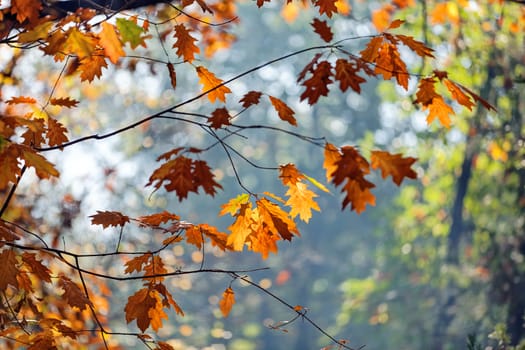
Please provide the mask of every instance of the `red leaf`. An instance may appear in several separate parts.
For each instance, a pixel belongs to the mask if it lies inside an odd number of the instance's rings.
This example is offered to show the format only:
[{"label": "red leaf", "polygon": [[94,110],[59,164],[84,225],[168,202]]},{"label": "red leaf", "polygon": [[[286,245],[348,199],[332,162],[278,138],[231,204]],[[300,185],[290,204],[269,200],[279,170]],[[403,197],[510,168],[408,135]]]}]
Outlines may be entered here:
[{"label": "red leaf", "polygon": [[271,102],[273,106],[277,112],[281,120],[286,121],[292,125],[295,126],[297,125],[297,121],[294,117],[295,112],[290,108],[281,100],[275,97],[271,96],[269,96]]},{"label": "red leaf", "polygon": [[9,284],[14,287],[18,287],[17,276],[19,272],[17,260],[15,251],[12,249],[6,249],[0,252],[0,290],[4,292]]},{"label": "red leaf", "polygon": [[209,122],[211,127],[215,129],[220,129],[222,126],[227,125],[231,125],[230,119],[231,117],[227,109],[223,107],[224,108],[219,108],[212,112],[212,114],[208,121]]},{"label": "red leaf", "polygon": [[333,34],[330,27],[328,25],[326,21],[322,21],[317,18],[314,18],[312,23],[311,24],[314,29],[314,33],[315,32],[326,42],[330,42],[333,38]]},{"label": "red leaf", "polygon": [[175,26],[175,30],[174,37],[176,38],[176,42],[173,44],[173,48],[177,48],[176,53],[179,57],[182,57],[186,61],[192,62],[196,54],[200,52],[200,48],[193,43],[198,40],[191,36],[189,31],[183,24],[179,24]]},{"label": "red leaf", "polygon": [[336,4],[338,0],[314,0],[314,5],[318,7],[319,7],[319,13],[322,14],[326,14],[330,19],[332,15],[332,14],[338,12]]},{"label": "red leaf", "polygon": [[247,108],[251,106],[252,105],[256,105],[259,103],[262,93],[257,91],[250,91],[244,95],[239,102],[243,102],[242,103],[243,108]]},{"label": "red leaf", "polygon": [[167,66],[169,72],[170,80],[172,87],[175,89],[177,85],[177,81],[176,72],[172,63],[168,63]]},{"label": "red leaf", "polygon": [[312,71],[312,75],[309,79],[305,80],[302,84],[307,89],[303,92],[300,97],[301,101],[307,99],[309,104],[311,105],[315,104],[318,100],[320,96],[327,96],[329,91],[327,86],[332,83],[331,77],[332,75],[332,69],[331,64],[327,61],[320,61]]},{"label": "red leaf", "polygon": [[345,92],[350,86],[355,92],[360,93],[361,91],[360,84],[366,82],[366,79],[358,75],[359,68],[355,63],[349,62],[345,59],[339,59],[336,61],[335,72],[335,79],[339,81],[341,91]]},{"label": "red leaf", "polygon": [[91,301],[87,297],[84,292],[80,289],[78,285],[72,281],[67,277],[60,275],[58,285],[64,290],[64,294],[62,296],[70,306],[78,308],[78,309],[83,310],[88,306],[92,305]]}]

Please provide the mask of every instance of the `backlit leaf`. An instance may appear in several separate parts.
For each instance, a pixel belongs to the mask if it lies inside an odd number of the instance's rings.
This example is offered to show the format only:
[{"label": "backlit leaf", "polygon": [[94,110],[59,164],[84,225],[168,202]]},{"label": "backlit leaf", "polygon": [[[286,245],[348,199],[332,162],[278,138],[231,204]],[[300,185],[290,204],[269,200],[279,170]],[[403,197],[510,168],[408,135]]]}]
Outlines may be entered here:
[{"label": "backlit leaf", "polygon": [[48,125],[46,136],[47,136],[49,146],[61,145],[69,140],[66,134],[67,130],[61,123],[57,121],[53,118],[49,117],[47,121]]},{"label": "backlit leaf", "polygon": [[217,109],[213,111],[211,116],[208,120],[208,123],[209,121],[211,127],[215,129],[219,129],[223,126],[231,125],[230,121],[231,117],[227,109],[223,107]]},{"label": "backlit leaf", "polygon": [[326,143],[324,151],[324,158],[323,167],[326,171],[326,177],[328,182],[332,181],[334,172],[337,170],[337,164],[341,158],[341,154],[337,147],[330,143]]},{"label": "backlit leaf", "polygon": [[81,310],[85,309],[92,304],[85,294],[76,283],[75,283],[66,276],[60,275],[58,284],[64,291],[62,296],[70,306],[75,307]]},{"label": "backlit leaf", "polygon": [[313,192],[307,188],[306,184],[298,181],[295,185],[290,185],[285,195],[289,197],[285,205],[291,206],[290,215],[294,219],[298,214],[301,220],[307,223],[312,216],[312,210],[320,211],[319,205],[315,202],[314,198],[318,196]]},{"label": "backlit leaf", "polygon": [[222,205],[221,208],[222,208],[219,214],[220,215],[222,216],[226,214],[230,214],[232,216],[236,214],[239,210],[243,204],[245,204],[249,201],[250,195],[247,193],[243,193],[234,198],[230,199],[228,203]]},{"label": "backlit leaf", "polygon": [[175,43],[173,44],[173,48],[177,48],[176,53],[179,57],[182,57],[186,61],[192,62],[194,59],[196,54],[200,53],[200,48],[193,43],[198,40],[191,36],[190,31],[186,28],[184,24],[179,24],[175,26],[175,31],[174,36],[176,39]]},{"label": "backlit leaf", "polygon": [[262,198],[259,200],[257,200],[257,207],[260,214],[262,220],[265,224],[269,226],[269,230],[273,233],[279,235],[282,239],[290,241],[294,235],[300,235],[297,229],[295,224],[288,214],[276,204],[271,202],[267,198]]},{"label": "backlit leaf", "polygon": [[43,265],[42,261],[38,260],[37,259],[35,254],[31,253],[24,252],[22,255],[22,259],[25,264],[30,268],[31,272],[37,276],[39,280],[49,283],[51,282],[51,271],[44,265]]},{"label": "backlit leaf", "polygon": [[415,163],[417,159],[412,157],[404,157],[400,154],[391,154],[385,151],[372,151],[371,156],[371,165],[373,169],[381,169],[382,177],[392,176],[392,179],[395,184],[399,186],[405,177],[413,179],[417,179],[417,173],[410,167]]},{"label": "backlit leaf", "polygon": [[10,100],[4,101],[8,104],[34,104],[37,102],[34,98],[25,96],[15,96],[8,99]]},{"label": "backlit leaf", "polygon": [[71,27],[68,31],[66,35],[67,38],[63,45],[62,49],[66,51],[66,53],[73,54],[77,55],[79,59],[83,59],[87,58],[91,56],[95,50],[96,40],[89,34],[83,33],[75,27]]},{"label": "backlit leaf", "polygon": [[428,109],[429,113],[427,117],[427,123],[431,124],[434,120],[437,117],[441,124],[447,128],[450,128],[451,122],[450,116],[455,114],[453,110],[444,100],[441,96],[438,96],[433,99],[431,103],[423,107],[423,109]]},{"label": "backlit leaf", "polygon": [[116,64],[121,57],[125,56],[125,53],[123,49],[123,45],[120,39],[117,34],[115,26],[106,22],[101,23],[102,30],[99,34],[99,41],[100,45],[104,48],[105,53],[112,63]]},{"label": "backlit leaf", "polygon": [[99,78],[102,74],[102,69],[107,68],[107,64],[104,57],[96,54],[91,57],[81,60],[78,68],[81,72],[80,76],[82,81],[86,81],[90,82],[94,80],[94,78]]},{"label": "backlit leaf", "polygon": [[225,103],[226,96],[227,93],[231,93],[231,91],[226,85],[220,85],[224,82],[217,78],[213,73],[209,71],[203,66],[197,66],[196,70],[199,77],[199,81],[203,86],[203,93],[207,93],[208,98],[212,103],[218,100]]},{"label": "backlit leaf", "polygon": [[235,303],[235,296],[234,292],[231,287],[228,287],[223,293],[221,300],[219,302],[219,307],[223,316],[223,317],[227,317],[229,314],[232,308]]},{"label": "backlit leaf", "polygon": [[101,225],[105,228],[112,226],[124,226],[125,224],[130,222],[130,218],[122,213],[114,211],[97,211],[97,214],[90,216],[92,225]]},{"label": "backlit leaf", "polygon": [[295,112],[284,102],[280,99],[272,96],[269,96],[269,98],[280,119],[284,121],[286,121],[292,125],[295,126],[297,125],[297,121],[294,117]]},{"label": "backlit leaf", "polygon": [[31,23],[38,19],[40,11],[43,7],[41,1],[35,0],[11,0],[10,4],[11,9],[10,10],[12,14],[16,14],[16,18],[20,24],[21,23],[28,19]]},{"label": "backlit leaf", "polygon": [[19,155],[24,161],[27,167],[33,167],[38,177],[42,179],[46,179],[51,177],[55,177],[59,176],[59,172],[56,169],[53,164],[49,162],[46,158],[37,153],[32,149],[26,146],[20,145],[16,145],[19,149]]},{"label": "backlit leaf", "polygon": [[144,29],[133,21],[120,17],[116,19],[116,24],[121,36],[122,42],[125,43],[129,43],[132,49],[134,49],[140,45],[146,47],[145,41],[146,37],[141,35],[144,33]]},{"label": "backlit leaf", "polygon": [[16,254],[13,249],[5,249],[0,252],[0,290],[4,292],[9,284],[14,287],[18,287],[17,275],[19,271],[17,264]]},{"label": "backlit leaf", "polygon": [[294,185],[298,182],[304,179],[304,175],[300,172],[298,170],[294,164],[290,163],[285,165],[281,165],[279,168],[279,173],[280,171],[279,177],[285,186],[286,185]]},{"label": "backlit leaf", "polygon": [[140,255],[133,258],[125,263],[126,268],[124,272],[128,274],[130,274],[136,272],[140,272],[143,270],[143,266],[147,264],[150,260],[152,258],[152,254],[148,253],[147,253]]},{"label": "backlit leaf", "polygon": [[337,0],[313,0],[315,6],[319,7],[319,12],[322,16],[322,14],[326,14],[330,19],[333,13],[337,13],[338,10],[336,4]]},{"label": "backlit leaf", "polygon": [[164,223],[171,221],[176,221],[181,219],[178,215],[171,213],[167,211],[162,211],[162,212],[144,216],[140,216],[137,220],[142,224],[149,226],[158,226]]},{"label": "backlit leaf", "polygon": [[125,312],[126,322],[129,323],[134,320],[136,320],[137,325],[143,333],[150,325],[150,321],[149,310],[155,308],[157,301],[156,299],[150,296],[150,290],[147,288],[142,288],[128,298],[128,300],[124,310]]}]

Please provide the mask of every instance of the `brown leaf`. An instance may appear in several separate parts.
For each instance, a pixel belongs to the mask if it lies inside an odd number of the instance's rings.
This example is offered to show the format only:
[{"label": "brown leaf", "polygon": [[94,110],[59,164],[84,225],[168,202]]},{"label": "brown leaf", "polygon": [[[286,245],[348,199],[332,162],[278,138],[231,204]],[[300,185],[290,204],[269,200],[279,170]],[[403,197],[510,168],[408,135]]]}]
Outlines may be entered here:
[{"label": "brown leaf", "polygon": [[136,219],[142,224],[147,226],[151,226],[155,227],[167,222],[180,220],[180,217],[177,215],[164,210],[162,212],[154,214],[144,216],[140,216],[140,217]]},{"label": "brown leaf", "polygon": [[48,117],[47,124],[48,122],[46,135],[47,137],[49,146],[53,146],[60,145],[68,141],[67,133],[67,129],[59,122],[52,117]]},{"label": "brown leaf", "polygon": [[371,165],[373,169],[381,169],[382,177],[385,178],[390,175],[394,183],[399,186],[405,177],[413,179],[417,178],[416,172],[411,168],[412,164],[416,162],[417,159],[412,157],[404,157],[400,154],[391,154],[385,151],[372,151],[371,156]]},{"label": "brown leaf", "polygon": [[35,274],[40,280],[49,283],[51,282],[51,271],[47,267],[43,265],[41,261],[36,259],[36,255],[34,253],[30,253],[24,252],[22,255],[22,259],[25,264],[30,268],[31,272]]},{"label": "brown leaf", "polygon": [[262,93],[257,91],[250,91],[244,95],[239,102],[242,103],[243,108],[247,108],[253,105],[257,105],[259,103]]},{"label": "brown leaf", "polygon": [[143,333],[150,325],[150,321],[149,310],[155,308],[157,301],[155,298],[150,296],[150,292],[149,288],[142,288],[128,298],[128,300],[124,310],[125,312],[126,322],[129,323],[135,319],[139,328]]},{"label": "brown leaf", "polygon": [[4,292],[9,284],[14,287],[18,287],[17,275],[19,274],[18,264],[15,251],[12,249],[5,249],[0,252],[0,290]]},{"label": "brown leaf", "polygon": [[175,31],[174,36],[176,39],[175,43],[173,44],[173,48],[177,48],[176,53],[179,57],[182,57],[185,61],[192,62],[194,59],[196,54],[200,53],[200,48],[193,43],[198,40],[190,35],[190,31],[182,23],[175,26]]},{"label": "brown leaf", "polygon": [[112,226],[124,226],[125,224],[130,222],[130,218],[122,213],[114,211],[97,211],[97,213],[89,217],[92,218],[91,223],[94,225],[101,225],[105,228]]},{"label": "brown leaf", "polygon": [[208,122],[209,122],[211,127],[215,129],[219,129],[223,126],[226,125],[231,125],[230,121],[231,117],[227,109],[223,107],[222,108],[218,108],[212,112],[212,116],[208,118]]},{"label": "brown leaf", "polygon": [[366,82],[366,79],[358,75],[359,68],[354,62],[349,62],[345,59],[339,59],[336,61],[335,72],[335,78],[340,84],[340,88],[344,93],[350,86],[355,92],[360,93],[361,91],[360,84]]},{"label": "brown leaf", "polygon": [[62,296],[70,306],[78,308],[78,309],[83,310],[87,308],[87,306],[92,306],[91,302],[77,284],[72,281],[67,277],[60,275],[58,284],[64,291]]},{"label": "brown leaf", "polygon": [[171,62],[166,64],[169,72],[170,80],[172,87],[175,89],[177,85],[177,81],[176,72],[174,67],[172,63]]},{"label": "brown leaf", "polygon": [[328,25],[326,21],[322,21],[317,18],[314,18],[312,23],[311,24],[314,29],[314,33],[315,31],[325,42],[329,43],[333,38],[333,34],[330,27]]},{"label": "brown leaf", "polygon": [[133,258],[125,263],[126,268],[124,272],[128,274],[130,274],[136,272],[141,272],[143,269],[143,265],[147,265],[149,261],[152,257],[152,254],[148,253],[147,253],[140,255]]},{"label": "brown leaf", "polygon": [[286,121],[292,125],[295,126],[297,125],[297,121],[294,117],[295,112],[284,102],[280,99],[272,96],[268,96],[273,106],[277,112],[281,120]]},{"label": "brown leaf", "polygon": [[329,91],[328,85],[332,83],[331,77],[332,75],[332,68],[331,64],[327,61],[321,61],[313,68],[311,77],[303,82],[302,85],[307,89],[303,92],[300,97],[301,101],[307,99],[309,104],[312,105],[316,103],[321,96],[327,96]]},{"label": "brown leaf", "polygon": [[326,14],[330,19],[332,15],[332,14],[338,12],[337,5],[336,7],[337,0],[315,0],[313,1],[315,6],[319,7],[319,14]]}]

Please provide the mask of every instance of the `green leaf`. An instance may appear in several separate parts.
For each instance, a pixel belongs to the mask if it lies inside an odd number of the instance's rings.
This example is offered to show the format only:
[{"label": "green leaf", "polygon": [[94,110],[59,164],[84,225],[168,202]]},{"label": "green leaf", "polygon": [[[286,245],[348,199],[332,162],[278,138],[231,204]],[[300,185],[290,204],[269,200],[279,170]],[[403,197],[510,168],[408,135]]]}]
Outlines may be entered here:
[{"label": "green leaf", "polygon": [[316,179],[309,176],[303,174],[307,180],[313,184],[316,187],[325,192],[330,193],[329,189],[324,185],[318,181]]},{"label": "green leaf", "polygon": [[133,49],[142,44],[143,45],[144,37],[140,36],[144,33],[144,29],[132,21],[122,18],[117,18],[116,23],[119,31],[121,35],[122,41],[125,43],[129,42],[132,49]]}]

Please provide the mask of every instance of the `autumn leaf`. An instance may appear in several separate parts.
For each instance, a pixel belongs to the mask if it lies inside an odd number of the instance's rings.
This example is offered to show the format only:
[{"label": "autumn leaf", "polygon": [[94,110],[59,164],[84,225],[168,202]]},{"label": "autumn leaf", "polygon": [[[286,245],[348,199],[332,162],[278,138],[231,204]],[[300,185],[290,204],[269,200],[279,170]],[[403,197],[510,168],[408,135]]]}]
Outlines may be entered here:
[{"label": "autumn leaf", "polygon": [[116,24],[121,36],[122,42],[125,43],[129,43],[132,49],[134,49],[140,45],[146,48],[145,40],[147,37],[141,35],[144,33],[144,29],[135,23],[134,21],[119,17],[116,20]]},{"label": "autumn leaf", "polygon": [[43,265],[42,261],[38,260],[37,259],[35,254],[31,253],[24,252],[21,257],[23,262],[30,268],[31,272],[37,276],[39,280],[49,283],[51,282],[51,271],[44,265]]},{"label": "autumn leaf", "polygon": [[167,222],[180,220],[180,217],[177,215],[164,210],[162,212],[149,215],[141,216],[137,219],[141,224],[149,226],[155,227]]},{"label": "autumn leaf", "polygon": [[397,19],[393,21],[388,25],[387,30],[395,29],[398,28],[406,22],[403,20]]},{"label": "autumn leaf", "polygon": [[322,16],[322,14],[326,14],[330,19],[333,13],[337,13],[338,10],[336,5],[337,1],[338,0],[313,0],[315,6],[319,7],[319,12]]},{"label": "autumn leaf", "polygon": [[200,250],[201,249],[203,244],[204,244],[204,238],[203,234],[200,229],[196,226],[193,226],[185,230],[186,242],[195,246]]},{"label": "autumn leaf", "polygon": [[54,24],[52,21],[46,21],[39,24],[33,28],[24,32],[20,33],[18,37],[18,41],[22,43],[31,43],[41,39],[45,39],[49,36],[51,31]]},{"label": "autumn leaf", "polygon": [[212,103],[218,100],[225,103],[226,96],[227,93],[231,93],[231,90],[227,86],[223,85],[223,81],[217,78],[213,73],[209,71],[203,66],[197,66],[196,69],[199,78],[199,82],[203,85],[203,93],[207,94],[208,98]]},{"label": "autumn leaf", "polygon": [[125,53],[123,49],[123,45],[120,39],[117,34],[115,26],[107,22],[103,22],[101,26],[102,26],[102,30],[99,34],[99,43],[104,49],[105,54],[110,60],[115,65],[121,57],[125,56]]},{"label": "autumn leaf", "polygon": [[223,293],[221,300],[219,302],[219,307],[223,316],[223,317],[227,317],[229,314],[232,308],[235,303],[235,296],[234,292],[231,287],[228,287]]},{"label": "autumn leaf", "polygon": [[112,226],[124,226],[125,224],[130,222],[130,218],[122,213],[114,211],[97,211],[97,214],[90,216],[92,225],[101,225],[105,228]]},{"label": "autumn leaf", "polygon": [[317,18],[314,18],[312,23],[311,24],[314,29],[314,32],[318,34],[324,41],[328,43],[329,42],[333,39],[333,34],[330,27],[328,25],[326,21],[322,21]]},{"label": "autumn leaf", "polygon": [[53,164],[49,162],[46,158],[37,153],[31,148],[24,145],[16,145],[19,151],[19,156],[24,160],[26,167],[33,167],[37,175],[41,179],[46,179],[52,177],[58,177],[59,173],[56,169]]},{"label": "autumn leaf", "polygon": [[43,7],[41,1],[35,0],[11,0],[10,5],[10,11],[12,14],[16,14],[16,18],[19,23],[25,22],[26,18],[29,22],[33,22],[37,20]]},{"label": "autumn leaf", "polygon": [[96,40],[89,34],[83,33],[76,27],[71,27],[65,35],[67,38],[62,47],[65,52],[69,54],[74,54],[78,56],[78,58],[82,60],[91,56],[95,50]]},{"label": "autumn leaf", "polygon": [[383,43],[383,37],[379,36],[374,36],[368,43],[365,49],[360,52],[360,55],[363,60],[367,62],[371,63],[375,62],[379,54],[379,49],[382,47]]},{"label": "autumn leaf", "polygon": [[211,127],[215,129],[219,129],[223,126],[231,125],[230,121],[231,117],[229,114],[228,110],[226,108],[222,107],[217,109],[213,111],[211,116],[208,120],[208,123],[209,121]]},{"label": "autumn leaf", "polygon": [[262,198],[256,201],[257,207],[262,220],[267,225],[268,225],[271,232],[279,235],[282,239],[290,241],[294,235],[300,235],[294,222],[286,212],[274,203],[265,198]]},{"label": "autumn leaf", "polygon": [[464,93],[460,86],[457,85],[453,82],[447,79],[446,78],[443,82],[446,87],[451,94],[453,99],[470,110],[475,106],[474,102]]},{"label": "autumn leaf", "polygon": [[174,36],[176,39],[175,43],[173,44],[173,48],[177,48],[176,53],[179,57],[182,57],[185,61],[192,62],[194,59],[196,54],[200,53],[200,48],[193,43],[198,40],[191,36],[189,31],[184,24],[179,24],[175,26],[175,31]]},{"label": "autumn leaf", "polygon": [[150,319],[150,326],[156,333],[162,326],[163,319],[168,319],[168,315],[165,313],[164,308],[160,294],[156,289],[149,291],[150,297],[156,301],[153,307],[148,310],[148,316]]},{"label": "autumn leaf", "polygon": [[353,63],[349,62],[345,59],[337,59],[335,67],[335,74],[334,78],[340,83],[340,88],[344,93],[350,86],[355,92],[360,93],[361,91],[360,83],[361,84],[367,80],[357,74],[359,68]]},{"label": "autumn leaf", "polygon": [[78,68],[81,73],[80,74],[81,81],[86,81],[90,82],[97,78],[101,77],[103,68],[107,68],[107,64],[105,60],[104,56],[95,54],[92,57],[81,60]]},{"label": "autumn leaf", "polygon": [[219,214],[221,216],[228,214],[232,215],[233,216],[241,209],[242,205],[246,204],[249,200],[250,196],[248,193],[243,193],[234,198],[230,199],[227,203],[222,205],[221,208],[222,208]]},{"label": "autumn leaf", "polygon": [[150,325],[150,321],[149,310],[155,308],[157,301],[156,299],[151,297],[149,288],[142,288],[128,298],[128,300],[124,310],[125,312],[126,322],[129,324],[131,321],[136,320],[137,325],[143,333]]},{"label": "autumn leaf", "polygon": [[375,72],[382,75],[385,80],[388,80],[395,77],[398,84],[407,90],[408,88],[408,80],[409,76],[406,65],[401,58],[396,46],[390,43],[385,42],[379,49],[377,57],[375,61]]},{"label": "autumn leaf", "polygon": [[47,124],[48,122],[46,135],[47,137],[49,146],[60,145],[68,141],[67,133],[67,129],[59,122],[52,117],[48,117]]},{"label": "autumn leaf", "polygon": [[451,122],[450,116],[455,114],[453,110],[444,100],[441,96],[436,96],[438,97],[433,98],[431,103],[423,107],[423,109],[428,109],[429,113],[427,117],[427,123],[430,125],[436,117],[437,117],[441,124],[447,128],[450,128]]},{"label": "autumn leaf", "polygon": [[81,310],[85,310],[87,306],[92,306],[92,303],[82,290],[78,287],[79,286],[67,277],[62,274],[59,278],[58,284],[64,291],[62,296],[70,306],[75,307]]},{"label": "autumn leaf", "polygon": [[18,287],[17,275],[19,274],[18,264],[15,251],[12,249],[5,249],[0,252],[0,290],[4,292],[9,284],[14,287]]},{"label": "autumn leaf", "polygon": [[253,221],[252,220],[252,207],[251,202],[246,202],[241,204],[238,210],[232,215],[235,219],[234,223],[227,228],[230,230],[227,241],[227,245],[232,247],[236,251],[242,251],[247,238],[253,232],[252,225]]},{"label": "autumn leaf", "polygon": [[308,224],[310,218],[312,217],[312,210],[320,211],[319,204],[313,199],[318,196],[313,192],[307,188],[307,185],[301,182],[297,182],[296,184],[290,185],[286,194],[289,198],[286,203],[286,205],[291,207],[290,216],[293,218],[299,215],[300,219]]},{"label": "autumn leaf", "polygon": [[389,27],[391,20],[392,13],[394,12],[394,8],[391,3],[386,3],[380,8],[373,11],[371,16],[372,22],[379,33],[385,30]]},{"label": "autumn leaf", "polygon": [[284,121],[286,121],[292,125],[295,126],[297,125],[297,121],[294,117],[295,112],[284,102],[280,99],[272,96],[269,96],[271,103],[278,114],[279,118]]},{"label": "autumn leaf", "polygon": [[253,105],[257,105],[259,103],[262,93],[257,91],[250,91],[244,95],[239,102],[242,103],[243,108],[247,108]]},{"label": "autumn leaf", "polygon": [[0,153],[0,164],[2,164],[2,171],[0,171],[0,190],[4,189],[11,183],[15,183],[17,180],[17,176],[19,176],[21,171],[18,160],[18,153],[14,144],[9,146],[4,148]]},{"label": "autumn leaf", "polygon": [[70,97],[67,97],[63,98],[51,98],[50,100],[50,104],[52,105],[65,107],[70,108],[75,107],[78,105],[79,101],[70,98]]},{"label": "autumn leaf", "polygon": [[394,183],[399,186],[405,177],[413,179],[417,178],[416,172],[410,167],[415,163],[417,159],[412,157],[404,157],[400,154],[391,154],[385,151],[371,151],[371,167],[374,169],[381,169],[382,177],[385,178],[391,176]]},{"label": "autumn leaf", "polygon": [[433,52],[434,50],[426,46],[425,43],[416,40],[412,37],[399,34],[394,36],[398,39],[405,45],[421,57],[429,57],[434,58]]},{"label": "autumn leaf", "polygon": [[15,96],[8,99],[10,100],[4,101],[8,104],[34,104],[37,102],[34,98],[25,96]]},{"label": "autumn leaf", "polygon": [[312,75],[308,80],[303,81],[302,85],[307,89],[303,92],[300,97],[301,101],[307,99],[310,105],[314,105],[318,100],[322,96],[327,96],[329,91],[327,86],[332,83],[331,77],[332,75],[332,68],[331,64],[327,61],[320,61],[312,70]]},{"label": "autumn leaf", "polygon": [[141,255],[140,255],[133,258],[128,261],[124,264],[126,266],[125,273],[130,274],[136,272],[141,272],[143,269],[143,265],[149,264],[148,263],[152,257],[152,253],[146,253]]},{"label": "autumn leaf", "polygon": [[158,343],[157,341],[158,349],[159,350],[175,350],[171,345],[165,342],[159,341]]},{"label": "autumn leaf", "polygon": [[169,71],[170,80],[172,87],[175,89],[177,85],[177,78],[175,69],[172,63],[170,62],[171,63],[167,63],[168,73]]},{"label": "autumn leaf", "polygon": [[348,179],[347,183],[343,186],[342,190],[345,194],[342,205],[342,209],[345,209],[348,204],[351,204],[351,210],[355,210],[359,214],[363,212],[366,208],[367,203],[369,205],[375,206],[375,196],[371,193],[369,188],[364,188],[356,181]]},{"label": "autumn leaf", "polygon": [[214,180],[215,175],[212,172],[206,161],[202,160],[197,160],[193,162],[192,177],[196,188],[202,187],[207,194],[213,196],[217,193],[216,189],[222,189],[222,186]]},{"label": "autumn leaf", "polygon": [[232,249],[227,245],[228,234],[221,232],[215,227],[211,226],[207,224],[198,224],[198,228],[202,234],[210,239],[212,246],[216,247],[224,251]]},{"label": "autumn leaf", "polygon": [[180,201],[181,200],[187,198],[189,192],[196,192],[197,189],[193,180],[192,168],[193,160],[184,156],[183,156],[179,156],[174,159],[168,161],[155,170],[152,174],[147,185],[154,185],[155,188],[159,188],[166,182],[164,185],[165,189],[170,192],[175,191]]},{"label": "autumn leaf", "polygon": [[334,172],[336,171],[338,167],[337,165],[341,158],[341,154],[337,147],[330,143],[326,143],[324,151],[324,158],[323,167],[326,171],[326,177],[328,182],[332,181]]}]

